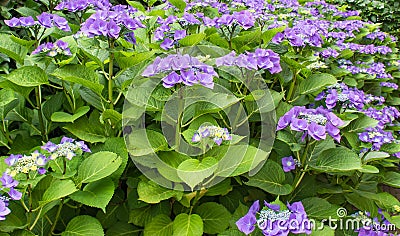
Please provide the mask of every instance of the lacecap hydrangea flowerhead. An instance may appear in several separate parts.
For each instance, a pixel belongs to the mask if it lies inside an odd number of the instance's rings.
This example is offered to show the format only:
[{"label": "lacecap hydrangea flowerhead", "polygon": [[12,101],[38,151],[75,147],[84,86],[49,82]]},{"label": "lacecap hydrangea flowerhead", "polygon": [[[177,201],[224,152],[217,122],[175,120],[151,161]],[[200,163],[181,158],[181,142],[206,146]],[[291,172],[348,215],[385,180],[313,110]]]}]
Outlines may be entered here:
[{"label": "lacecap hydrangea flowerhead", "polygon": [[202,125],[198,129],[193,136],[191,141],[194,143],[198,143],[205,139],[212,139],[217,145],[221,145],[223,141],[225,141],[232,140],[232,136],[229,132],[227,128],[222,128],[217,126],[211,125]]},{"label": "lacecap hydrangea flowerhead", "polygon": [[74,139],[66,137],[62,137],[60,144],[55,144],[50,141],[45,144],[45,145],[41,147],[44,150],[48,151],[50,153],[49,160],[53,160],[60,157],[64,157],[70,160],[76,155],[78,151],[88,152],[92,152],[91,151],[86,144],[82,141],[75,141]]},{"label": "lacecap hydrangea flowerhead", "polygon": [[278,123],[277,130],[281,130],[289,126],[291,130],[301,132],[303,132],[303,139],[305,139],[307,135],[316,140],[326,139],[327,134],[331,136],[335,141],[340,142],[341,137],[339,127],[345,123],[333,113],[330,111],[322,107],[319,107],[315,109],[308,109],[304,107],[299,106],[295,106],[279,119]]}]

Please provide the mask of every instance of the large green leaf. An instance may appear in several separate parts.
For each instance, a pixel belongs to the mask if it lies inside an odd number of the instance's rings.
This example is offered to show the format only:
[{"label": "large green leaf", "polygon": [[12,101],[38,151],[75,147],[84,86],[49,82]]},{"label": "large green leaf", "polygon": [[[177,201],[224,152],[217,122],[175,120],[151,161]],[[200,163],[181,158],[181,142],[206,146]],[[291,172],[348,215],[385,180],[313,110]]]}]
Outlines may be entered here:
[{"label": "large green leaf", "polygon": [[33,87],[45,84],[48,84],[48,78],[46,73],[40,68],[36,66],[25,66],[11,72],[6,78],[13,83],[20,86],[25,87]]},{"label": "large green leaf", "polygon": [[170,215],[171,209],[170,202],[166,201],[164,201],[158,204],[149,205],[145,207],[133,209],[130,213],[129,216],[129,223],[133,223],[135,225],[139,226],[144,227],[151,222],[154,218],[156,216],[161,214]]},{"label": "large green leaf", "polygon": [[138,130],[133,132],[126,137],[128,138],[127,147],[130,155],[135,156],[141,156],[153,153],[160,151],[164,151],[168,150],[168,144],[164,136],[159,132],[151,130]]},{"label": "large green leaf", "polygon": [[393,209],[394,206],[396,205],[400,205],[400,203],[398,199],[389,193],[385,192],[377,193],[368,192],[366,191],[354,190],[354,192],[365,198],[374,200],[377,205],[381,208],[388,209],[388,210]]},{"label": "large green leaf", "polygon": [[314,74],[309,77],[301,82],[299,88],[301,94],[309,94],[322,90],[322,88],[327,87],[325,86],[331,85],[337,83],[337,81],[335,77],[329,74],[323,73],[319,73],[321,74]]},{"label": "large green leaf", "polygon": [[103,236],[104,232],[102,227],[99,221],[95,218],[91,216],[85,215],[75,216],[68,224],[64,232],[60,235],[65,236]]},{"label": "large green leaf", "polygon": [[183,46],[193,46],[198,44],[204,39],[206,35],[203,33],[198,33],[200,34],[195,34],[189,35],[184,38],[180,40],[179,41],[180,45]]},{"label": "large green leaf", "polygon": [[77,179],[78,179],[79,183],[87,183],[96,181],[106,177],[110,175],[115,171],[116,171],[121,164],[122,160],[117,154],[111,152],[106,151],[100,152],[93,154],[84,160],[79,167]]},{"label": "large green leaf", "polygon": [[279,195],[286,195],[292,192],[292,187],[288,184],[284,184],[285,179],[285,175],[280,165],[273,161],[267,161],[265,165],[261,169],[258,173],[253,176],[249,177],[249,181],[245,184],[251,186],[260,188],[269,193]]},{"label": "large green leaf", "polygon": [[195,211],[195,213],[199,215],[203,221],[204,225],[204,232],[210,234],[215,234],[222,233],[229,226],[229,222],[231,218],[231,214],[224,206],[214,202],[206,202],[199,206]]},{"label": "large green leaf", "polygon": [[337,147],[339,148],[334,148],[328,149],[322,152],[317,158],[315,162],[310,166],[314,169],[325,172],[344,172],[358,170],[362,169],[361,163],[361,159],[352,151],[346,148],[342,147]]},{"label": "large green leaf", "polygon": [[203,235],[203,223],[202,219],[199,215],[195,214],[187,215],[189,214],[181,213],[175,219],[173,223],[173,236],[199,236]]},{"label": "large green leaf", "polygon": [[73,123],[67,124],[64,128],[80,139],[90,143],[105,142],[106,140],[104,133],[100,133],[98,130],[99,127],[95,124],[90,122],[86,117],[81,117],[80,119]]},{"label": "large green leaf", "polygon": [[24,58],[27,54],[28,52],[28,48],[18,43],[14,40],[13,41],[13,36],[5,34],[0,34],[0,52],[5,54],[11,58],[17,61],[18,63],[23,64],[24,60]]},{"label": "large green leaf", "polygon": [[302,203],[308,216],[311,218],[316,219],[326,219],[330,217],[334,218],[334,219],[338,217],[337,215],[338,207],[329,203],[327,200],[321,198],[315,197],[310,197],[312,198],[307,198],[302,200]]},{"label": "large green leaf", "polygon": [[137,189],[139,197],[139,200],[144,201],[144,202],[153,204],[158,203],[164,200],[174,197],[178,200],[182,199],[183,192],[167,189],[149,180],[147,181],[143,180],[139,182]]},{"label": "large green leaf", "polygon": [[362,116],[357,119],[353,120],[350,124],[343,129],[344,131],[351,132],[361,132],[365,130],[365,128],[370,127],[375,127],[378,123],[378,121],[372,118],[368,117],[364,115],[360,115]]},{"label": "large green leaf", "polygon": [[0,89],[0,107],[6,106],[7,105],[13,101],[17,99],[14,95],[14,94],[13,90],[9,89],[10,88]]},{"label": "large green leaf", "polygon": [[104,178],[87,184],[82,191],[76,192],[69,196],[73,200],[92,207],[96,207],[102,209],[105,213],[105,208],[111,199],[114,193],[114,185],[113,181],[109,178]]},{"label": "large green leaf", "polygon": [[52,201],[58,200],[75,192],[78,191],[73,181],[71,180],[54,180],[49,187],[44,193],[42,198],[41,205],[43,205]]},{"label": "large green leaf", "polygon": [[139,229],[131,224],[130,224],[126,222],[121,222],[119,221],[111,226],[106,232],[106,236],[135,236],[140,235],[138,234],[144,230],[140,229]]},{"label": "large green leaf", "polygon": [[96,73],[88,68],[82,65],[67,65],[55,70],[52,75],[57,77],[63,80],[71,82],[80,84],[88,88],[89,88],[95,92],[100,95],[102,91],[104,86],[100,84],[99,79]]},{"label": "large green leaf", "polygon": [[391,171],[393,172],[387,172],[384,174],[383,183],[387,184],[388,185],[396,188],[400,188],[400,173]]},{"label": "large green leaf", "polygon": [[193,189],[194,187],[200,183],[206,178],[212,175],[215,170],[216,170],[217,166],[217,161],[215,158],[211,157],[207,157],[200,161],[196,159],[189,159],[182,162],[178,167],[178,176],[187,184]]},{"label": "large green leaf", "polygon": [[172,5],[179,9],[180,12],[183,12],[186,7],[186,2],[182,0],[168,0]]},{"label": "large green leaf", "polygon": [[89,112],[90,108],[89,106],[84,106],[79,108],[78,108],[74,114],[72,115],[65,112],[54,112],[51,116],[51,121],[56,122],[73,122],[84,115],[88,112]]},{"label": "large green leaf", "polygon": [[173,233],[173,223],[170,218],[167,215],[161,214],[154,217],[149,224],[146,225],[144,231],[144,236],[155,236],[153,235],[162,236],[171,236]]}]

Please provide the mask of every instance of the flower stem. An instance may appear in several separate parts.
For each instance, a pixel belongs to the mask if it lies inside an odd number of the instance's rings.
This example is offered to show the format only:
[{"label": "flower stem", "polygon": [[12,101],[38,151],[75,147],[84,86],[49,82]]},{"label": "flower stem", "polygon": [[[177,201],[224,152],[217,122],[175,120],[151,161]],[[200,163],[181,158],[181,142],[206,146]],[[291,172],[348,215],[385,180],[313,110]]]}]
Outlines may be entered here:
[{"label": "flower stem", "polygon": [[40,217],[41,213],[43,209],[43,207],[41,207],[39,212],[38,212],[36,217],[33,223],[29,228],[29,229],[31,232],[37,223]]},{"label": "flower stem", "polygon": [[51,227],[51,229],[49,235],[50,236],[52,236],[56,226],[61,213],[61,212],[63,205],[63,199],[62,199],[58,208],[55,219]]},{"label": "flower stem", "polygon": [[289,89],[286,99],[288,101],[290,101],[292,97],[294,90],[294,89],[296,82],[296,73],[293,77],[293,80]]},{"label": "flower stem", "polygon": [[109,103],[110,109],[114,109],[113,94],[113,69],[114,63],[113,65],[114,59],[114,42],[113,38],[108,40],[110,52],[109,59],[109,64],[108,83],[108,93]]},{"label": "flower stem", "polygon": [[35,88],[36,102],[36,106],[37,106],[39,121],[41,130],[41,134],[42,138],[44,141],[48,141],[48,140],[46,132],[46,128],[44,122],[42,111],[41,94],[41,89],[40,84],[39,86]]}]

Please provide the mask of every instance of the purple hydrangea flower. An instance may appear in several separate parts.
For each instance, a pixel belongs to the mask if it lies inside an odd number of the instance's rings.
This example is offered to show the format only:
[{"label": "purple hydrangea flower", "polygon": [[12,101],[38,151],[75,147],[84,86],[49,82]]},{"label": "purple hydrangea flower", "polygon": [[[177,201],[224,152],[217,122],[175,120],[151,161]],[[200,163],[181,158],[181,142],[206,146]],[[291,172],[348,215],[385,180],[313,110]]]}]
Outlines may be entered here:
[{"label": "purple hydrangea flower", "polygon": [[2,196],[0,196],[0,221],[5,220],[7,215],[11,213],[11,211],[8,207],[8,205],[7,200],[6,202]]},{"label": "purple hydrangea flower", "polygon": [[376,128],[366,128],[366,131],[359,134],[359,139],[363,142],[372,144],[372,148],[371,149],[375,151],[379,151],[382,145],[388,143],[392,143],[395,139],[392,133],[391,132],[387,132],[378,127],[374,127]]},{"label": "purple hydrangea flower", "polygon": [[259,202],[258,200],[254,202],[250,208],[247,214],[241,218],[236,222],[236,225],[240,231],[248,235],[254,231],[256,223],[257,223],[256,214],[259,210]]},{"label": "purple hydrangea flower", "polygon": [[22,197],[22,193],[18,191],[13,188],[10,188],[9,192],[8,193],[11,199],[14,200],[20,200]]},{"label": "purple hydrangea flower", "polygon": [[51,160],[53,160],[59,157],[64,157],[70,160],[75,156],[76,156],[76,151],[80,150],[84,152],[91,152],[91,151],[86,144],[82,141],[75,141],[74,139],[67,137],[63,137],[58,145],[55,144],[50,142],[46,143],[45,145],[41,147],[42,149],[47,151],[51,154],[49,158]]},{"label": "purple hydrangea flower", "polygon": [[2,177],[0,179],[1,182],[3,187],[6,188],[12,188],[17,186],[19,182],[17,180],[13,179],[14,178],[6,173],[3,173]]},{"label": "purple hydrangea flower", "polygon": [[168,73],[168,75],[162,79],[164,87],[168,88],[172,87],[176,84],[183,83],[188,86],[191,86],[195,84],[200,84],[208,88],[212,89],[214,86],[213,77],[218,77],[218,74],[214,71],[213,67],[208,65],[201,62],[196,58],[188,55],[173,54],[168,56],[165,58],[161,58],[157,57],[152,64],[147,67],[141,75],[147,77],[153,76],[160,73]]},{"label": "purple hydrangea flower", "polygon": [[308,135],[316,140],[326,139],[326,134],[330,135],[334,139],[338,142],[340,142],[340,132],[338,127],[342,126],[345,123],[341,120],[334,114],[328,110],[324,109],[323,107],[319,107],[315,109],[307,109],[304,107],[300,107],[296,106],[279,119],[278,123],[277,130],[283,129],[290,125],[291,130],[302,132],[304,133],[304,137]]},{"label": "purple hydrangea flower", "polygon": [[284,172],[290,172],[290,171],[295,169],[296,167],[296,163],[292,156],[288,156],[290,157],[286,157],[282,158],[282,164]]},{"label": "purple hydrangea flower", "polygon": [[9,20],[4,20],[5,24],[10,27],[16,27],[21,26],[21,23],[19,18],[14,17]]}]

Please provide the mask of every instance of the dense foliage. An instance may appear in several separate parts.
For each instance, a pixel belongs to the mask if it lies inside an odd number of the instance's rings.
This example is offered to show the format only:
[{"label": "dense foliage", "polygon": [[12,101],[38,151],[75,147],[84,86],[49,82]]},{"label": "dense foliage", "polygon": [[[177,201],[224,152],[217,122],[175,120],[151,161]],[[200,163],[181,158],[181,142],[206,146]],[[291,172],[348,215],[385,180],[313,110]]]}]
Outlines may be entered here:
[{"label": "dense foliage", "polygon": [[3,20],[0,35],[0,106],[1,124],[0,143],[2,155],[0,165],[0,235],[177,235],[310,235],[394,235],[400,226],[400,202],[394,195],[400,184],[399,164],[400,160],[399,92],[400,64],[396,38],[380,30],[380,25],[363,21],[357,12],[321,1],[271,0],[194,1],[170,0],[165,3],[153,0],[129,1],[124,5],[106,0],[37,1],[29,0],[25,2],[11,1],[2,7]]}]

